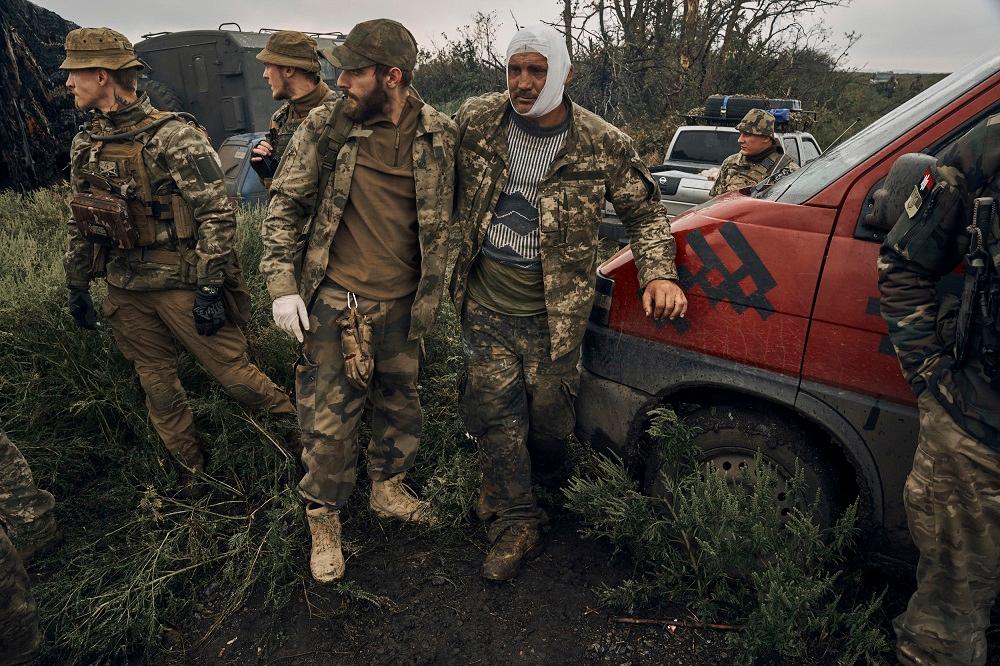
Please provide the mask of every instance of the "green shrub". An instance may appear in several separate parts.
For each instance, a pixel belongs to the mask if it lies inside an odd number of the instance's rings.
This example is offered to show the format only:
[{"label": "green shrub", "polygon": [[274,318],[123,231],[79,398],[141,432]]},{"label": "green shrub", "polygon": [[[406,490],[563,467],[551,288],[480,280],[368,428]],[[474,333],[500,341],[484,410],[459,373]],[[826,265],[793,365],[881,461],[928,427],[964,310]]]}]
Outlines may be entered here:
[{"label": "green shrub", "polygon": [[[780,479],[758,454],[753,478],[746,474],[735,484],[709,466],[700,466],[691,437],[671,410],[656,410],[649,432],[662,460],[667,461],[660,481],[661,497],[643,495],[620,460],[595,452],[586,471],[572,479],[565,493],[569,508],[584,517],[587,536],[608,538],[616,547],[630,552],[641,574],[617,586],[598,590],[605,604],[632,612],[658,602],[682,600],[699,620],[738,624],[742,629],[727,636],[745,663],[770,659],[808,658],[816,663],[875,661],[889,646],[875,620],[881,601],[880,596],[855,606],[843,597],[849,586],[842,569],[846,553],[856,532],[857,504],[851,505],[828,532],[822,531],[809,513],[794,509],[786,521],[780,521],[773,502]],[[802,496],[805,481],[800,469],[789,482],[788,492]]]}]

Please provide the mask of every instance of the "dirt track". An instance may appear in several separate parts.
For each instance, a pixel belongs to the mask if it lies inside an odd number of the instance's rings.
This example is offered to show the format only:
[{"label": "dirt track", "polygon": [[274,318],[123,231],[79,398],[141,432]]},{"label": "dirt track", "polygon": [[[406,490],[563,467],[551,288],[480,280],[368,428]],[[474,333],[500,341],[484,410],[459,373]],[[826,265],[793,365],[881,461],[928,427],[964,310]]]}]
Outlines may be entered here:
[{"label": "dirt track", "polygon": [[[513,583],[496,585],[479,579],[478,570],[486,543],[475,525],[439,534],[388,521],[376,522],[366,514],[354,516],[345,526],[345,534],[356,546],[349,558],[346,581],[384,599],[381,607],[307,583],[284,609],[274,614],[260,611],[258,600],[251,600],[198,647],[175,647],[165,663],[298,664],[557,664],[582,663],[645,664],[731,664],[721,633],[679,630],[673,635],[659,627],[630,627],[608,623],[608,611],[599,609],[593,589],[602,583],[615,584],[631,572],[627,558],[613,555],[608,545],[584,540],[577,534],[578,524],[565,514],[554,514],[545,552]],[[196,643],[213,623],[209,614],[194,626],[181,629],[187,644]]]}]

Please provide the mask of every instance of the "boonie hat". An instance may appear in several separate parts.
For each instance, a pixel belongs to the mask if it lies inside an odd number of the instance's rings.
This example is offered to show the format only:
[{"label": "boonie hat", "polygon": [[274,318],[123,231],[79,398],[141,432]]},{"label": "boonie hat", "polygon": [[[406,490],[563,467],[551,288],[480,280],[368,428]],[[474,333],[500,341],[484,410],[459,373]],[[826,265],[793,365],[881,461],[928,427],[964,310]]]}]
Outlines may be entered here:
[{"label": "boonie hat", "polygon": [[59,69],[76,69],[99,68],[111,70],[118,70],[137,67],[145,67],[145,65],[136,55],[132,44],[123,34],[109,28],[78,28],[68,33],[65,42],[66,56]]},{"label": "boonie hat", "polygon": [[773,139],[775,136],[775,120],[773,115],[767,111],[762,109],[750,109],[735,129],[743,133],[769,137]]},{"label": "boonie hat", "polygon": [[412,33],[400,23],[389,19],[374,19],[357,24],[349,33],[344,43],[319,52],[336,67],[346,70],[358,69],[377,64],[395,67],[411,72],[416,66],[417,46]]},{"label": "boonie hat", "polygon": [[262,62],[276,65],[294,67],[315,73],[320,71],[320,64],[318,59],[317,42],[307,34],[295,31],[279,31],[272,34],[263,50],[257,54],[256,59]]}]

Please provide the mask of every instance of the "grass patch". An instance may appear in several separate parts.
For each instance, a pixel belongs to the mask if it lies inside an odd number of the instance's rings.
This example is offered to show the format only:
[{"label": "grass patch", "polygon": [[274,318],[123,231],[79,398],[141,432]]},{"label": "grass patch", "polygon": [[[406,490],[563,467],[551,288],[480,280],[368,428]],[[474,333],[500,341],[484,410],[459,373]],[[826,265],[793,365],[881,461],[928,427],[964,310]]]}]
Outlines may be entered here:
[{"label": "grass patch", "polygon": [[[67,536],[63,546],[31,566],[39,583],[34,587],[47,640],[45,658],[59,663],[123,659],[149,648],[155,649],[211,597],[217,624],[246,600],[251,590],[263,590],[266,605],[279,609],[307,577],[308,533],[294,486],[298,479],[293,459],[280,446],[291,421],[248,412],[230,398],[185,352],[181,354],[179,373],[207,449],[214,493],[204,500],[188,504],[171,499],[176,474],[147,419],[143,393],[130,364],[118,352],[106,323],[95,332],[78,330],[67,312],[62,257],[65,248],[66,190],[54,189],[27,194],[0,193],[0,340],[0,423],[25,454],[40,485],[57,495],[57,516]],[[428,338],[420,392],[425,411],[424,445],[411,476],[416,486],[425,485],[437,513],[448,526],[465,521],[478,481],[478,465],[455,412],[457,375],[461,362],[453,310],[445,308],[434,332]],[[253,301],[253,316],[245,330],[254,362],[288,392],[293,390],[296,343],[270,324],[270,302],[257,268],[263,245],[258,232],[262,211],[256,208],[239,214],[239,253]],[[393,602],[351,583],[338,591],[344,599],[385,608]],[[91,287],[98,310],[105,291],[102,281]],[[349,511],[367,513],[366,502],[356,501]]]},{"label": "grass patch", "polygon": [[[604,604],[633,613],[667,601],[682,602],[698,620],[738,625],[742,629],[726,636],[742,663],[804,661],[811,664],[877,662],[890,646],[876,619],[882,598],[854,599],[846,591],[858,589],[857,581],[843,570],[846,554],[856,533],[857,503],[850,506],[831,529],[823,532],[808,511],[793,510],[785,522],[779,521],[774,504],[779,478],[758,456],[756,476],[732,484],[709,466],[701,466],[691,436],[671,410],[656,411],[649,432],[667,465],[662,481],[663,497],[642,495],[636,482],[619,459],[593,452],[583,472],[573,478],[565,492],[569,508],[584,517],[587,536],[605,538],[633,556],[639,575],[616,586],[597,590]],[[800,469],[789,483],[788,492],[803,496],[804,478]]]}]

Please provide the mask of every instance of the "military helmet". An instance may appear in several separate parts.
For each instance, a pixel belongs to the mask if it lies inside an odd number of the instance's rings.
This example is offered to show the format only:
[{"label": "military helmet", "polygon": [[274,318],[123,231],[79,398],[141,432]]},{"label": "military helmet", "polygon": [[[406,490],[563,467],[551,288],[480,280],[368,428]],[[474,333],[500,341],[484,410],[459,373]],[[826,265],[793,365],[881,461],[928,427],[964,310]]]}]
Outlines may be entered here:
[{"label": "military helmet", "polygon": [[[882,184],[872,195],[873,203],[871,212],[865,215],[865,224],[875,229],[889,231],[904,215],[912,219],[926,205],[934,207],[925,211],[925,215],[933,215],[944,227],[955,223],[954,216],[959,212],[964,188],[964,179],[957,169],[939,164],[934,156],[918,153],[908,153],[897,158]],[[936,187],[940,191],[933,197],[929,196]]]},{"label": "military helmet", "polygon": [[416,67],[417,45],[411,32],[401,24],[389,19],[374,19],[357,24],[349,33],[344,43],[327,50],[322,50],[321,54],[336,67],[346,70],[358,69],[372,65],[379,64],[399,68],[406,71],[411,71]]},{"label": "military helmet", "polygon": [[304,33],[295,31],[279,31],[272,34],[263,50],[257,54],[256,59],[264,63],[297,68],[316,73],[320,71],[320,63],[318,58],[317,43],[312,37]]},{"label": "military helmet", "polygon": [[751,109],[736,127],[738,131],[743,133],[768,137],[775,138],[775,120],[773,115],[767,111],[762,109]]},{"label": "military helmet", "polygon": [[65,42],[66,57],[59,68],[70,70],[77,69],[100,68],[111,70],[118,70],[146,66],[136,55],[132,44],[123,34],[109,28],[77,28],[68,33]]}]

